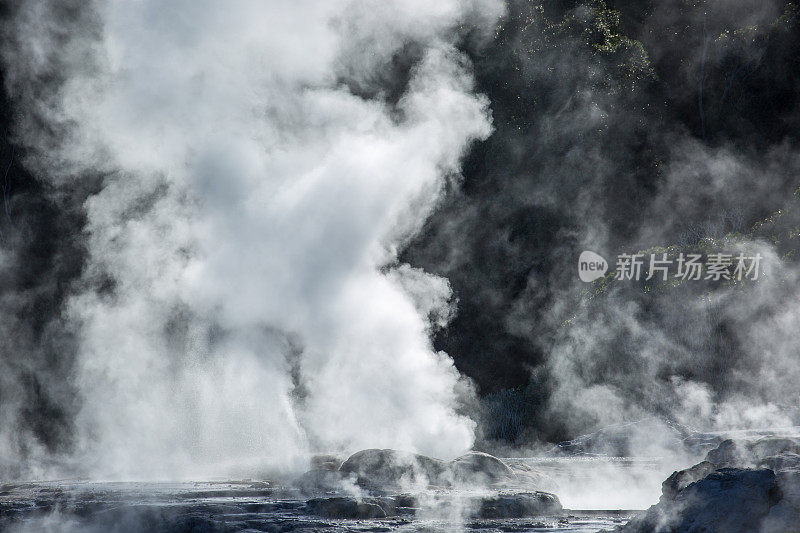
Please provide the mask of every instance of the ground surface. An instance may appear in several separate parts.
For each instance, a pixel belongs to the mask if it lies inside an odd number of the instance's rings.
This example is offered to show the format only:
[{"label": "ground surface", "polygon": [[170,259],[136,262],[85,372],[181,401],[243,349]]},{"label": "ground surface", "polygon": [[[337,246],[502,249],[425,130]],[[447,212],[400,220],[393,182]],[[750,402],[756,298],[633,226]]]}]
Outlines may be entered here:
[{"label": "ground surface", "polygon": [[429,516],[405,516],[376,520],[335,520],[318,518],[305,511],[305,498],[290,489],[273,486],[269,483],[244,481],[164,483],[109,483],[61,481],[7,484],[0,487],[0,531],[68,531],[82,532],[175,531],[179,532],[302,531],[362,531],[367,532],[466,530],[486,531],[594,532],[623,523],[631,513],[595,511],[566,511],[564,516],[528,519],[482,520],[463,518],[456,499],[451,507],[445,506],[421,514]]}]

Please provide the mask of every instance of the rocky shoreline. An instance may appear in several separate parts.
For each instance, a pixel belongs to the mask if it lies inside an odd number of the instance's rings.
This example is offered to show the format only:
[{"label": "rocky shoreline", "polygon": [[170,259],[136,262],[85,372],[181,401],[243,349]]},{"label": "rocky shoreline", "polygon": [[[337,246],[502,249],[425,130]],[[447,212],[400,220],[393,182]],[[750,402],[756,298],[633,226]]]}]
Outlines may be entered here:
[{"label": "rocky shoreline", "polygon": [[119,531],[336,531],[346,528],[353,531],[376,531],[448,529],[536,531],[570,531],[632,533],[800,533],[800,437],[757,436],[748,438],[722,439],[696,465],[674,472],[663,481],[660,500],[644,512],[580,511],[565,509],[556,494],[548,490],[554,481],[536,467],[474,451],[450,461],[388,449],[365,449],[345,458],[328,455],[314,456],[309,472],[287,482],[256,481],[170,484],[141,483],[43,482],[0,485],[0,531],[46,531],[49,524],[68,524],[72,532]]},{"label": "rocky shoreline", "polygon": [[766,437],[755,440],[726,439],[707,454],[703,461],[687,469],[675,472],[662,484],[662,495],[658,503],[616,530],[621,533],[685,533],[698,532],[737,533],[788,533],[800,531],[800,439],[783,437]]},{"label": "rocky shoreline", "polygon": [[544,477],[528,468],[516,471],[496,457],[480,452],[471,452],[448,462],[422,455],[387,449],[368,449],[357,452],[343,461],[331,456],[317,456],[312,461],[313,468],[294,481],[294,485],[306,496],[314,496],[307,503],[308,513],[329,518],[379,518],[413,513],[422,507],[435,507],[448,501],[448,491],[460,491],[459,505],[467,516],[485,518],[520,518],[559,515],[563,509],[556,495],[540,490],[532,490]]}]

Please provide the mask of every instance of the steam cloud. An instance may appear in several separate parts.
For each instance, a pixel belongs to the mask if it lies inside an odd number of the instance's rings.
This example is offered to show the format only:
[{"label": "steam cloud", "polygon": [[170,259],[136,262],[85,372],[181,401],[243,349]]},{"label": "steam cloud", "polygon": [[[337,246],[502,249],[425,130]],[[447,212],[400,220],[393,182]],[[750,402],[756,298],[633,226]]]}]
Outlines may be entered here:
[{"label": "steam cloud", "polygon": [[[449,279],[459,303],[456,318],[436,339],[436,346],[453,356],[460,369],[475,378],[488,404],[485,439],[527,446],[536,441],[556,442],[612,424],[654,416],[708,430],[798,424],[796,381],[798,343],[786,330],[798,315],[792,224],[776,223],[776,229],[750,235],[755,223],[792,204],[798,173],[797,100],[791,75],[799,28],[795,3],[738,0],[721,2],[509,2],[509,14],[490,50],[473,53],[478,86],[491,98],[496,131],[469,154],[463,188],[450,196],[402,256],[412,264]],[[673,245],[685,250],[708,238],[721,248],[726,234],[739,235],[737,245],[762,254],[770,274],[753,287],[714,287],[709,297],[703,284],[649,291],[635,283],[614,283],[590,300],[575,270],[581,250],[596,250],[614,265],[617,255]]]},{"label": "steam cloud", "polygon": [[[53,328],[73,341],[62,346],[67,372],[35,375],[45,398],[77,396],[78,402],[64,412],[66,445],[54,472],[71,463],[95,476],[138,477],[206,474],[261,460],[283,467],[312,450],[394,447],[450,458],[472,446],[474,422],[457,413],[461,396],[470,394],[448,356],[432,350],[429,329],[448,316],[451,295],[447,281],[397,263],[398,249],[414,235],[438,201],[447,180],[458,174],[461,158],[472,140],[486,138],[492,129],[485,98],[474,92],[468,59],[456,50],[460,39],[480,40],[490,33],[504,6],[490,0],[459,2],[314,1],[294,3],[239,0],[224,2],[194,1],[128,1],[109,3],[29,1],[20,5],[6,23],[4,54],[8,92],[19,107],[17,141],[27,149],[26,163],[47,185],[51,198],[79,197],[73,208],[83,222],[81,273],[59,305]],[[22,431],[25,405],[2,398],[3,419],[18,421],[0,428],[1,471],[45,476],[52,452]],[[3,376],[9,387],[21,387],[18,372]],[[53,357],[30,355],[43,365]]]},{"label": "steam cloud", "polygon": [[788,73],[800,51],[800,22],[793,2],[541,2],[305,2],[294,5],[254,2],[116,2],[111,6],[31,0],[14,9],[4,24],[4,77],[15,115],[15,142],[35,185],[14,197],[14,231],[5,231],[1,260],[3,354],[25,353],[24,361],[0,357],[0,468],[14,476],[44,475],[52,464],[112,475],[185,473],[195,464],[207,471],[272,456],[272,464],[287,464],[306,451],[389,446],[447,458],[471,446],[475,423],[459,414],[471,392],[454,367],[475,380],[489,410],[477,436],[519,444],[554,442],[609,424],[653,415],[706,429],[797,424],[797,265],[786,244],[770,242],[768,231],[737,242],[761,254],[772,272],[756,286],[719,289],[707,298],[700,284],[657,293],[618,283],[587,304],[574,269],[579,251],[590,248],[613,261],[616,254],[743,233],[791,201],[800,168],[796,81]]}]

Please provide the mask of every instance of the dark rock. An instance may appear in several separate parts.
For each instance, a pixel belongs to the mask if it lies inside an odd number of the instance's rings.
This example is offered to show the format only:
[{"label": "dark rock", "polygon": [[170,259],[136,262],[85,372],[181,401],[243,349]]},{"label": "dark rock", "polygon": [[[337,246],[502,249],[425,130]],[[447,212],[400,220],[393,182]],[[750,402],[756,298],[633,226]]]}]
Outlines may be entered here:
[{"label": "dark rock", "polygon": [[749,451],[752,456],[756,458],[761,458],[779,455],[785,453],[800,454],[800,442],[796,439],[785,437],[768,437],[757,440],[749,445]]},{"label": "dark rock", "polygon": [[769,460],[774,464],[783,469],[779,457],[788,464],[793,461],[792,455],[800,455],[800,440],[788,437],[765,437],[754,441],[750,440],[738,440],[726,439],[716,448],[708,452],[705,460],[715,464],[718,468],[727,467],[754,467],[771,457],[776,459]]},{"label": "dark rock", "polygon": [[395,507],[400,508],[417,508],[418,502],[416,496],[408,494],[401,494],[394,497],[393,500]]},{"label": "dark rock", "polygon": [[662,497],[669,499],[673,499],[678,493],[689,485],[705,477],[712,472],[716,470],[716,466],[706,460],[687,469],[675,472],[666,479],[662,484]]},{"label": "dark rock", "polygon": [[311,457],[311,470],[338,470],[343,462],[343,459],[337,456],[330,454],[318,454]]},{"label": "dark rock", "polygon": [[535,492],[504,495],[482,499],[477,515],[481,518],[492,519],[523,518],[558,514],[562,512],[562,507],[559,500],[554,494],[543,492]]},{"label": "dark rock", "polygon": [[293,481],[293,485],[299,489],[301,493],[308,496],[328,492],[336,491],[342,489],[342,475],[337,471],[333,471],[325,469],[313,469],[308,471]]},{"label": "dark rock", "polygon": [[455,482],[461,484],[482,485],[515,479],[515,475],[512,469],[499,459],[486,453],[478,452],[470,452],[454,460],[449,464],[449,468]]},{"label": "dark rock", "polygon": [[708,475],[704,478],[687,486],[672,499],[663,499],[644,514],[636,517],[622,527],[621,531],[629,533],[682,533],[699,532],[734,533],[752,533],[758,531],[773,507],[781,500],[775,473],[770,470],[752,470],[725,468]]},{"label": "dark rock", "polygon": [[343,519],[368,519],[385,518],[387,514],[383,507],[375,501],[369,500],[365,500],[361,501],[354,498],[346,497],[334,497],[330,498],[320,498],[308,500],[306,504],[306,511],[310,514],[326,518]]},{"label": "dark rock", "polygon": [[729,533],[749,532],[768,533],[800,532],[800,443],[799,439],[786,437],[766,437],[755,440],[726,440],[706,455],[706,460],[688,469],[674,473],[662,484],[662,499],[644,514],[633,519],[620,530],[632,533],[659,533],[706,532]]},{"label": "dark rock", "polygon": [[509,468],[514,472],[514,484],[527,490],[533,487],[539,490],[550,492],[558,492],[559,486],[555,479],[540,470],[522,462],[517,461],[508,463]]},{"label": "dark rock", "polygon": [[800,455],[792,452],[784,452],[777,455],[772,455],[761,459],[756,465],[760,468],[768,468],[776,472],[792,469],[796,469],[800,468]]},{"label": "dark rock", "polygon": [[726,467],[745,466],[749,464],[749,454],[745,448],[735,441],[731,439],[727,439],[720,443],[718,447],[708,452],[706,456],[705,460],[719,468]]},{"label": "dark rock", "polygon": [[437,485],[446,481],[447,464],[440,460],[417,454],[400,452],[388,449],[368,449],[357,452],[349,457],[339,468],[339,472],[347,476],[355,476],[358,485],[368,489],[383,490],[401,489],[413,486],[420,486]]},{"label": "dark rock", "polygon": [[759,533],[797,533],[800,529],[800,511],[796,508],[784,502],[783,501],[771,508],[769,513],[762,523]]}]

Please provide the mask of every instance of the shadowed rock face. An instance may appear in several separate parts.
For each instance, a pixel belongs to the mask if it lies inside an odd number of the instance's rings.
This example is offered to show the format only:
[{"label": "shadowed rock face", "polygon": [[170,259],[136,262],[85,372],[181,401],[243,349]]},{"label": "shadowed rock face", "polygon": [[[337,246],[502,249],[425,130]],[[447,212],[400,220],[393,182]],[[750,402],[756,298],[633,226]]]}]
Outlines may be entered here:
[{"label": "shadowed rock face", "polygon": [[674,473],[663,483],[661,500],[645,513],[633,519],[619,530],[628,533],[678,533],[701,532],[730,533],[783,533],[800,531],[800,456],[797,452],[800,440],[791,438],[770,438],[753,441],[726,440],[707,454],[706,460],[688,469]]},{"label": "shadowed rock face", "polygon": [[654,533],[703,531],[725,533],[757,533],[762,522],[779,499],[775,474],[770,470],[749,470],[725,468],[714,472],[681,490],[672,499],[662,498],[659,504],[650,508],[644,516],[634,519],[622,529],[627,532],[650,532]]}]

